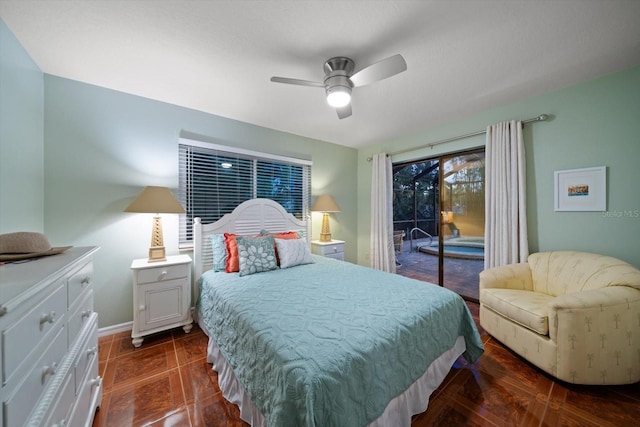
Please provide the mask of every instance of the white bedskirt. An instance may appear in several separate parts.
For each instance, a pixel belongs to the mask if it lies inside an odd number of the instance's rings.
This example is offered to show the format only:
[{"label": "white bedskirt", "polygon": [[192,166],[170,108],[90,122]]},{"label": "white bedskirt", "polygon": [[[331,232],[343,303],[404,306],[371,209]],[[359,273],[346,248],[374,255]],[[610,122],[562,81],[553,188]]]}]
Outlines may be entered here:
[{"label": "white bedskirt", "polygon": [[[430,395],[436,390],[446,377],[455,361],[466,349],[464,337],[459,336],[452,348],[446,351],[428,367],[424,374],[417,380],[402,394],[390,401],[382,415],[371,423],[370,427],[404,426],[411,427],[411,416],[424,412],[427,408]],[[223,395],[227,400],[239,407],[241,419],[255,427],[267,427],[267,423],[260,411],[256,408],[240,383],[235,376],[231,367],[204,326],[204,322],[199,322],[200,326],[209,337],[207,360],[218,374],[218,382]]]}]

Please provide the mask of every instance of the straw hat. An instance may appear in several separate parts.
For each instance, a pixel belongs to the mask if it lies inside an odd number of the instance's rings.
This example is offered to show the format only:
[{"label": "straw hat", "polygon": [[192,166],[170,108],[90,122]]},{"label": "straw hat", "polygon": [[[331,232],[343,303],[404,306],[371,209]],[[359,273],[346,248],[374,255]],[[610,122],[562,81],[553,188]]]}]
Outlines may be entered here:
[{"label": "straw hat", "polygon": [[14,261],[53,255],[62,253],[73,246],[57,247],[52,247],[44,234],[35,232],[14,232],[0,235],[0,261]]}]

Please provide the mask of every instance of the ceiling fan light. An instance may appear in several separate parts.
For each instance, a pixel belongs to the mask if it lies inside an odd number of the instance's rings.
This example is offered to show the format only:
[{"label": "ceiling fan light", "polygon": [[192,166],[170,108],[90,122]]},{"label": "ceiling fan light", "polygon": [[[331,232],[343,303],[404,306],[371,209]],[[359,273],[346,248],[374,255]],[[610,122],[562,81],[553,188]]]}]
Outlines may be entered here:
[{"label": "ceiling fan light", "polygon": [[351,99],[351,92],[349,88],[340,86],[327,90],[327,101],[329,105],[335,108],[340,108],[345,106],[349,104]]}]

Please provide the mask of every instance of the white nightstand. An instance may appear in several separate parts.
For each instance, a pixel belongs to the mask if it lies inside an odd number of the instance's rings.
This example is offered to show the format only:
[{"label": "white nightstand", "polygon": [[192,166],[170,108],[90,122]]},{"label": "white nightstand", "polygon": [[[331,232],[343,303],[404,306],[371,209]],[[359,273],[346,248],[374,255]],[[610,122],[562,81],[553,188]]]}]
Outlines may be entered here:
[{"label": "white nightstand", "polygon": [[312,253],[339,260],[344,261],[344,246],[345,242],[340,240],[332,240],[328,242],[324,242],[317,240],[311,241],[312,249]]},{"label": "white nightstand", "polygon": [[143,341],[143,336],[169,329],[182,326],[185,333],[190,333],[193,321],[190,308],[191,292],[191,258],[187,255],[180,255],[176,256],[168,256],[166,261],[148,263],[148,259],[138,259],[133,261],[131,265],[133,276],[133,313],[132,342],[135,347],[139,347]]}]

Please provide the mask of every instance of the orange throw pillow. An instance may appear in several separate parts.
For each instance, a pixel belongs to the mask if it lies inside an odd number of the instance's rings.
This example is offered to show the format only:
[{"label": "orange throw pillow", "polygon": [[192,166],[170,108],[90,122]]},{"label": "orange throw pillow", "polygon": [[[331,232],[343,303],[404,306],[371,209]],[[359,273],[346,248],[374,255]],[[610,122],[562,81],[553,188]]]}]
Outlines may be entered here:
[{"label": "orange throw pillow", "polygon": [[236,239],[237,235],[230,233],[224,233],[225,240],[225,244],[227,249],[228,256],[225,271],[228,273],[235,272],[239,272],[239,256],[237,247],[237,243]]},{"label": "orange throw pillow", "polygon": [[274,238],[285,239],[298,239],[299,237],[298,233],[294,231],[287,231],[289,232],[275,233],[271,233],[271,234]]}]

